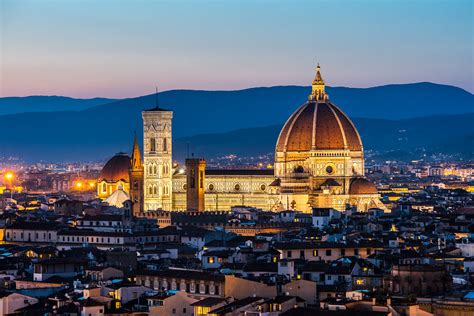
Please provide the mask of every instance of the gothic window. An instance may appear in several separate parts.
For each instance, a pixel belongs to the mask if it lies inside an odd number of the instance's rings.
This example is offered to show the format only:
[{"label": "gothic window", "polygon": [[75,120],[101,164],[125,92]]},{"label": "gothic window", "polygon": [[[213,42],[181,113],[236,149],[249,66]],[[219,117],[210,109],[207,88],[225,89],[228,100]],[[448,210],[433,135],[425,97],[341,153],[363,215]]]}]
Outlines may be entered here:
[{"label": "gothic window", "polygon": [[150,185],[148,189],[149,196],[150,195],[154,194],[153,193],[153,189],[151,185]]},{"label": "gothic window", "polygon": [[156,143],[155,138],[150,138],[150,152],[155,152],[156,150]]},{"label": "gothic window", "polygon": [[157,167],[155,164],[153,167],[153,174],[155,174],[156,176],[157,172]]},{"label": "gothic window", "polygon": [[167,138],[164,138],[163,141],[163,151],[166,152],[167,152]]},{"label": "gothic window", "polygon": [[102,190],[103,192],[107,192],[107,187],[106,183],[103,183],[102,186]]},{"label": "gothic window", "polygon": [[153,174],[153,167],[151,164],[149,167],[149,173],[150,175]]},{"label": "gothic window", "polygon": [[155,184],[153,187],[153,194],[156,195],[157,195],[157,187]]}]

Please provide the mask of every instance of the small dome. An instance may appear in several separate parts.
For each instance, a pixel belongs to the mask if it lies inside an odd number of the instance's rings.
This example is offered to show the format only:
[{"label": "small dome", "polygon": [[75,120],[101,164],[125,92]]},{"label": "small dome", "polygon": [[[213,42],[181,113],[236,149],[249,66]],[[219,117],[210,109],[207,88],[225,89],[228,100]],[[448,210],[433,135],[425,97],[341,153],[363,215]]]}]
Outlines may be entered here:
[{"label": "small dome", "polygon": [[104,201],[110,205],[108,206],[114,206],[118,208],[119,208],[123,207],[123,203],[128,200],[130,199],[129,195],[125,192],[121,186],[119,186],[119,188],[108,197],[108,198]]},{"label": "small dome", "polygon": [[131,167],[131,158],[127,154],[123,153],[118,153],[107,162],[101,171],[99,179],[101,180],[105,180],[109,182],[114,182],[122,180],[129,183],[129,171]]},{"label": "small dome", "polygon": [[350,185],[349,194],[353,195],[362,194],[375,194],[379,193],[375,185],[370,181],[365,178],[357,178],[353,180],[352,181]]}]

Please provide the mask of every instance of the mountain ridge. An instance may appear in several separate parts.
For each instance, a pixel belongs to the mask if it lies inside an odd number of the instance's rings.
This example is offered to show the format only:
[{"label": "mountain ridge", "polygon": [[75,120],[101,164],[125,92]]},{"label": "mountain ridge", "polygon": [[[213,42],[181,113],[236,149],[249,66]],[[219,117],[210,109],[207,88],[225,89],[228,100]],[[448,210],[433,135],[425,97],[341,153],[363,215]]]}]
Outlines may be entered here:
[{"label": "mountain ridge", "polygon": [[[0,116],[0,155],[24,157],[28,160],[92,160],[109,156],[119,151],[128,151],[134,130],[140,135],[142,131],[141,112],[156,105],[156,96],[154,94],[140,97],[124,99],[93,106],[79,111],[38,112],[19,113]],[[279,86],[231,91],[173,90],[159,93],[158,102],[160,106],[174,111],[173,128],[174,139],[209,133],[223,133],[240,129],[283,124],[294,111],[307,100],[311,88],[299,86]],[[421,84],[381,86],[381,88],[327,88],[330,99],[351,118],[362,117],[366,119],[391,119],[400,120],[426,117],[432,115],[444,115],[461,114],[474,112],[474,95],[460,88],[429,83]],[[361,130],[365,129],[377,136],[380,132],[372,127],[368,123],[385,126],[378,121],[369,121]],[[423,132],[428,139],[435,138],[436,130],[431,129],[431,134]],[[458,118],[460,123],[469,125],[462,118]],[[379,142],[380,149],[385,148],[383,142]],[[441,119],[438,124],[447,123]],[[416,138],[417,145],[422,143]],[[388,121],[385,125],[394,125]],[[451,126],[454,130],[460,126]],[[389,130],[391,136],[395,133]]]}]

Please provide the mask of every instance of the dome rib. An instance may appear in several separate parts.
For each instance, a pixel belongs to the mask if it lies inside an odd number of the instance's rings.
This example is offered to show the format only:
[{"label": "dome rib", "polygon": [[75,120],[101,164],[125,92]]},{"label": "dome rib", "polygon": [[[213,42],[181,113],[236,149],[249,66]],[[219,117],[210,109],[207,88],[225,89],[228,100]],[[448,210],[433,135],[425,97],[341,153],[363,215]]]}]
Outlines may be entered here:
[{"label": "dome rib", "polygon": [[307,101],[295,111],[286,122],[281,131],[277,141],[276,148],[276,152],[296,152],[316,150],[345,150],[362,151],[362,143],[359,135],[355,127],[348,117],[335,105],[329,102]]},{"label": "dome rib", "polygon": [[342,131],[341,133],[343,140],[344,145],[344,149],[346,149],[348,148],[348,144],[347,143],[345,130],[343,127],[339,117],[336,113],[333,106],[329,104],[328,103],[328,107],[331,111],[336,119],[337,122],[341,131]]},{"label": "dome rib", "polygon": [[280,151],[286,151],[287,149],[287,144],[288,140],[289,130],[291,130],[294,124],[294,122],[304,109],[306,104],[305,102],[305,105],[304,105],[299,108],[294,112],[293,113],[285,123],[281,131],[277,141],[277,150]]}]

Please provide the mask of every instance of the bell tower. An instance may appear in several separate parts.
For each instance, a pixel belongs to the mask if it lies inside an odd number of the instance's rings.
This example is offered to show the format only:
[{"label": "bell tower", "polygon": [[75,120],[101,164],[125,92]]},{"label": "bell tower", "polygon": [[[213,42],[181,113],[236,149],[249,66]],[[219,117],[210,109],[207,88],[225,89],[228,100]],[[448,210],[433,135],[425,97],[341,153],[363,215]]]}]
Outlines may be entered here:
[{"label": "bell tower", "polygon": [[204,187],[206,162],[204,159],[194,158],[187,158],[185,161],[187,178],[186,187],[186,205],[188,211],[196,211],[201,212],[205,210],[205,197],[204,193],[205,191]]},{"label": "bell tower", "polygon": [[143,205],[143,191],[144,173],[138,141],[135,134],[133,150],[131,159],[130,180],[130,199],[134,205],[132,207],[133,215],[136,216],[144,210]]},{"label": "bell tower", "polygon": [[162,109],[158,105],[154,108],[142,112],[143,123],[144,165],[144,211],[161,209],[170,211],[172,208],[172,130],[172,123],[173,111]]}]

